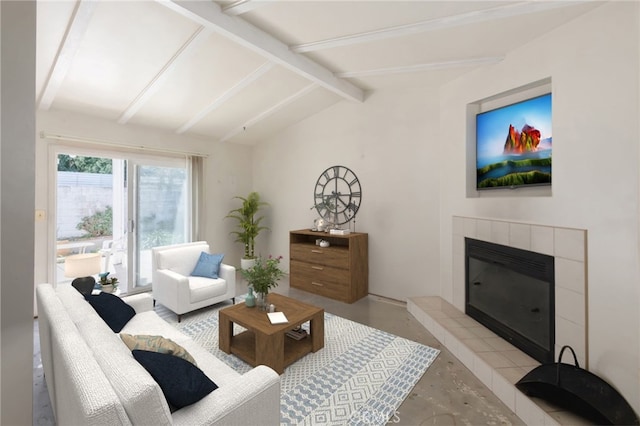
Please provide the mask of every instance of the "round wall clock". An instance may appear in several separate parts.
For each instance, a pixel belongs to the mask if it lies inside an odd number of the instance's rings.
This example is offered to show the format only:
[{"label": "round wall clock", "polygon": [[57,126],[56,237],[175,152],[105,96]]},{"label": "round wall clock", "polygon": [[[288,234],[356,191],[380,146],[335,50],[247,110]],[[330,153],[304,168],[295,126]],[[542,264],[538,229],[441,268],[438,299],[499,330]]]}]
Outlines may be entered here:
[{"label": "round wall clock", "polygon": [[347,167],[337,165],[328,168],[320,175],[316,183],[314,191],[314,205],[321,217],[327,219],[335,225],[341,225],[349,222],[354,218],[360,206],[362,195],[361,185],[355,173]]}]

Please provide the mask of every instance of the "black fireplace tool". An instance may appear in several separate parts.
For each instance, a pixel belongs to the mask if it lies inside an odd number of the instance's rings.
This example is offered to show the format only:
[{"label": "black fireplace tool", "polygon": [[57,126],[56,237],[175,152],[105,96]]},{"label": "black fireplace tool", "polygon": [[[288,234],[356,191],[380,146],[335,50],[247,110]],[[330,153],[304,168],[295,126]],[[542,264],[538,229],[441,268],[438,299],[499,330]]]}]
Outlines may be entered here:
[{"label": "black fireplace tool", "polygon": [[[570,346],[563,346],[560,352],[557,363],[549,363],[540,365],[529,372],[516,384],[517,388],[527,395],[540,398],[583,417],[598,425],[639,425],[640,421],[632,408],[617,390],[602,379],[587,370],[580,368],[575,352]],[[561,362],[564,350],[569,349],[573,355],[575,366]]]}]

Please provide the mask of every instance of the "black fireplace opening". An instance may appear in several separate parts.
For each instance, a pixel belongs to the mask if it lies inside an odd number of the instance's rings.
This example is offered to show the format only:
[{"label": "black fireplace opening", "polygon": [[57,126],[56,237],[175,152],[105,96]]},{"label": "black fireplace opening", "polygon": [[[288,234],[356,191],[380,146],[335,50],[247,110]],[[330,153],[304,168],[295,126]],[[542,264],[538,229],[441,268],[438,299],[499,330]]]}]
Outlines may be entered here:
[{"label": "black fireplace opening", "polygon": [[555,338],[554,258],[551,256],[469,238],[465,238],[466,301],[465,313],[541,363],[553,362]]}]

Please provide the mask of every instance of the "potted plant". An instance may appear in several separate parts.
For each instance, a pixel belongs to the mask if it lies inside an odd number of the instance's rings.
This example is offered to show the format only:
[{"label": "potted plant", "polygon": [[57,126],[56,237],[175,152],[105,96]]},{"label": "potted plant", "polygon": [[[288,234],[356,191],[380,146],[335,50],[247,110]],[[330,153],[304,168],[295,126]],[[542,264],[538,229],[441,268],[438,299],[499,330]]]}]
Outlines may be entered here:
[{"label": "potted plant", "polygon": [[261,207],[268,205],[268,203],[261,201],[258,192],[252,192],[246,197],[237,196],[233,199],[238,199],[242,201],[242,205],[238,208],[230,211],[226,217],[238,220],[238,230],[230,233],[236,236],[236,242],[241,242],[244,246],[244,254],[241,260],[241,269],[248,269],[253,263],[256,258],[255,253],[255,240],[261,231],[269,228],[259,225],[265,216],[258,216]]},{"label": "potted plant", "polygon": [[102,291],[107,293],[111,293],[117,289],[118,285],[118,280],[116,277],[108,278],[110,272],[107,272],[99,274],[99,283]]},{"label": "potted plant", "polygon": [[241,269],[241,273],[247,281],[249,285],[256,293],[256,304],[264,310],[267,305],[267,295],[270,289],[278,285],[278,280],[284,275],[284,271],[281,270],[279,266],[282,256],[274,257],[270,255],[266,260],[261,257],[255,258],[255,263],[252,267],[245,269]]}]

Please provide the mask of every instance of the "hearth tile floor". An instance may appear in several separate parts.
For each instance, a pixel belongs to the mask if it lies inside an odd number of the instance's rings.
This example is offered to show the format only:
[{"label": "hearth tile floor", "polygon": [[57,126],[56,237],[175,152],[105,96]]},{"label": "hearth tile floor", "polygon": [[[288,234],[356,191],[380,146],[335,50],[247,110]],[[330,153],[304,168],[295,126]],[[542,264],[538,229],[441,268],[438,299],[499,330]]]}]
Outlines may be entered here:
[{"label": "hearth tile floor", "polygon": [[[519,425],[525,424],[494,392],[479,379],[443,344],[443,340],[427,330],[415,316],[409,312],[407,304],[371,295],[351,304],[346,304],[309,293],[290,288],[285,277],[275,291],[324,308],[326,311],[438,349],[442,351],[397,411],[397,416],[393,418],[394,424],[405,425]],[[39,347],[37,320],[34,320],[34,425],[55,425],[45,382],[43,378]],[[432,311],[433,315],[456,320],[449,323],[454,328],[466,327],[471,329],[464,340],[484,352],[493,352],[487,347],[500,344],[473,323],[446,307],[438,312]],[[509,378],[504,383],[512,383],[518,380],[524,368],[517,365],[523,362],[512,354],[504,355],[507,361],[499,358],[499,362],[514,365],[500,368]],[[587,424],[581,420],[564,414],[558,417],[554,414],[557,424]],[[247,288],[239,277],[237,295],[245,293]],[[472,354],[470,349],[464,353]],[[533,425],[545,423],[527,423]]]},{"label": "hearth tile floor", "polygon": [[496,394],[503,403],[529,425],[590,425],[587,420],[552,405],[538,398],[529,398],[517,389],[515,385],[524,375],[541,364],[441,298],[432,296],[410,298],[407,304],[408,311],[430,332],[483,383]]}]

